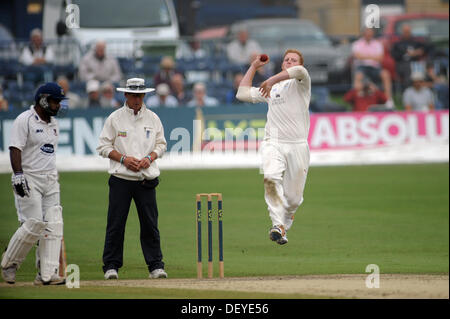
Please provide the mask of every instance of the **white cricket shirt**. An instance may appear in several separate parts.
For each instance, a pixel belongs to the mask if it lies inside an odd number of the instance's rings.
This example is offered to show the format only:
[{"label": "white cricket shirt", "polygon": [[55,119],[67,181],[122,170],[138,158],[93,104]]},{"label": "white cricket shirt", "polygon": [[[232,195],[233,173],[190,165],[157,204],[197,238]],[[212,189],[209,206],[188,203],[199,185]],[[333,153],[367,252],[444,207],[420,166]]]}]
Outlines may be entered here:
[{"label": "white cricket shirt", "polygon": [[253,87],[250,90],[252,103],[267,102],[268,106],[267,122],[265,128],[265,140],[278,141],[282,143],[300,143],[307,142],[310,124],[309,109],[309,105],[311,97],[311,79],[306,69],[302,66],[294,66],[287,70],[291,78],[275,84],[272,88],[270,94],[270,98],[266,98],[261,95],[259,88]]},{"label": "white cricket shirt", "polygon": [[[164,135],[164,130],[161,122],[158,116],[152,111],[146,108],[144,103],[138,113],[134,116],[134,111],[125,105],[112,113],[106,120],[99,139],[98,153],[103,157],[107,158],[111,151],[115,150],[120,153],[127,156],[132,156],[140,160],[154,151],[160,159],[168,147]],[[160,175],[160,171],[156,162],[152,162],[149,168],[134,172],[128,169],[121,163],[110,159],[110,167],[108,172],[117,177],[129,180],[133,180],[154,179]]]},{"label": "white cricket shirt", "polygon": [[22,151],[22,168],[24,172],[35,173],[56,173],[56,154],[58,141],[59,129],[57,121],[54,117],[51,117],[51,121],[48,123],[40,119],[33,106],[30,109],[20,114],[15,120],[12,127],[11,138],[9,147],[14,147]]}]

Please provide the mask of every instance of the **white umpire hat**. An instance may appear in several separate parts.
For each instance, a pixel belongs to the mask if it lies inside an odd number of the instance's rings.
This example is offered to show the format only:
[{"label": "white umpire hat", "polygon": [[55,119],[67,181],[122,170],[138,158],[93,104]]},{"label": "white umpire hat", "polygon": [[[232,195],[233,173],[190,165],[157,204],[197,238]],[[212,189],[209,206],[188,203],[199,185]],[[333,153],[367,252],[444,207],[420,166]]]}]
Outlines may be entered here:
[{"label": "white umpire hat", "polygon": [[146,88],[145,84],[145,80],[141,78],[131,78],[127,80],[125,88],[117,88],[116,90],[120,92],[133,93],[146,93],[151,92],[155,90],[154,88]]}]

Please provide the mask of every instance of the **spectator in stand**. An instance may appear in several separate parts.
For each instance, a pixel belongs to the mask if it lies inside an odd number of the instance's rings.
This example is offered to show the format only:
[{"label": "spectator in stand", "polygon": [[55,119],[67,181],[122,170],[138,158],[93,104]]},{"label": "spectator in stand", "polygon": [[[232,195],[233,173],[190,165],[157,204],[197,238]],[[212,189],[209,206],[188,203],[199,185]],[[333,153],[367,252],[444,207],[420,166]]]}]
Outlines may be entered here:
[{"label": "spectator in stand", "polygon": [[169,85],[171,91],[173,91],[173,88],[171,86],[171,79],[174,75],[178,73],[175,68],[175,63],[174,59],[170,56],[164,56],[161,58],[160,65],[160,70],[155,74],[153,79],[154,81],[154,87],[158,86],[158,84],[163,83],[165,83]]},{"label": "spectator in stand", "polygon": [[425,77],[423,73],[419,72],[414,72],[411,77],[412,82],[412,86],[406,89],[403,94],[403,104],[406,111],[430,111],[434,110],[434,97],[432,91],[426,86],[424,81]]},{"label": "spectator in stand", "polygon": [[179,73],[175,73],[171,78],[171,82],[172,92],[174,96],[175,96],[177,100],[179,105],[184,106],[186,106],[188,102],[189,102],[191,97],[189,95],[186,91],[185,88],[184,76],[183,75]]},{"label": "spectator in stand", "polygon": [[19,61],[23,64],[28,66],[32,65],[36,66],[45,64],[49,64],[53,63],[54,55],[53,51],[50,47],[43,44],[42,31],[36,28],[31,31],[30,36],[30,44],[24,47],[20,56]]},{"label": "spectator in stand", "polygon": [[386,107],[389,108],[393,108],[394,104],[392,98],[392,86],[391,77],[389,71],[382,68],[382,62],[384,54],[384,48],[381,42],[375,39],[374,38],[374,30],[371,28],[365,28],[362,37],[353,43],[352,48],[352,52],[354,60],[354,87],[362,87],[363,80],[365,77],[370,79],[372,82],[376,83],[381,79],[383,86],[384,92],[387,98]]},{"label": "spectator in stand", "polygon": [[198,82],[194,84],[193,91],[193,98],[192,100],[188,102],[187,106],[190,107],[206,107],[217,106],[219,103],[218,99],[208,96],[207,93],[205,84],[202,82]]},{"label": "spectator in stand", "polygon": [[252,61],[252,56],[255,54],[260,54],[262,50],[259,44],[255,40],[249,39],[248,29],[243,28],[237,32],[237,38],[228,44],[226,48],[228,59],[233,63],[243,65],[249,65]]},{"label": "spectator in stand", "polygon": [[426,68],[425,82],[425,86],[429,88],[434,92],[435,96],[435,109],[449,109],[449,84],[445,72],[439,70],[437,74],[433,63],[427,63]]},{"label": "spectator in stand", "polygon": [[404,24],[402,27],[402,34],[400,40],[394,44],[391,50],[391,54],[396,64],[396,71],[400,79],[402,85],[405,87],[409,84],[409,81],[411,77],[411,73],[412,63],[416,63],[424,60],[427,53],[429,49],[425,43],[415,40],[412,36],[411,26],[408,24]]},{"label": "spectator in stand", "polygon": [[64,76],[59,76],[57,79],[57,84],[60,85],[64,92],[66,97],[67,97],[69,102],[70,108],[76,109],[77,108],[85,108],[87,107],[82,101],[81,97],[77,94],[73,92],[70,91],[70,84],[68,79]]},{"label": "spectator in stand", "polygon": [[87,81],[86,87],[86,91],[88,96],[87,98],[86,105],[87,108],[95,108],[100,107],[100,82],[94,79]]},{"label": "spectator in stand", "polygon": [[180,42],[180,45],[177,47],[176,56],[177,59],[181,58],[186,59],[196,59],[205,58],[207,55],[206,51],[201,47],[201,42],[197,39],[193,39],[186,42]]},{"label": "spectator in stand", "polygon": [[100,90],[100,106],[104,108],[117,108],[121,106],[121,103],[115,99],[114,92],[114,87],[112,83],[108,81],[101,83]]},{"label": "spectator in stand", "polygon": [[173,108],[178,106],[178,102],[176,98],[172,95],[170,95],[170,89],[168,84],[164,83],[160,83],[156,88],[156,94],[151,96],[147,99],[145,103],[148,108],[153,108],[164,107]]},{"label": "spectator in stand", "polygon": [[0,87],[0,112],[4,112],[9,111],[9,106],[8,102],[3,95],[3,90],[1,86]]},{"label": "spectator in stand", "polygon": [[244,103],[236,98],[236,95],[241,81],[244,76],[244,74],[242,73],[237,73],[234,75],[233,82],[233,87],[227,92],[226,99],[226,103],[229,104],[240,104]]},{"label": "spectator in stand", "polygon": [[101,82],[107,81],[116,82],[120,82],[122,75],[119,64],[116,58],[110,57],[106,55],[106,42],[100,40],[96,42],[94,49],[89,51],[82,59],[79,66],[79,76],[80,80],[84,81],[88,81],[94,79]]},{"label": "spectator in stand", "polygon": [[363,112],[370,111],[369,107],[377,105],[385,104],[387,100],[386,95],[372,82],[366,79],[363,83],[355,83],[355,87],[353,88],[344,95],[344,100],[348,103],[352,105],[352,111],[357,112]]}]

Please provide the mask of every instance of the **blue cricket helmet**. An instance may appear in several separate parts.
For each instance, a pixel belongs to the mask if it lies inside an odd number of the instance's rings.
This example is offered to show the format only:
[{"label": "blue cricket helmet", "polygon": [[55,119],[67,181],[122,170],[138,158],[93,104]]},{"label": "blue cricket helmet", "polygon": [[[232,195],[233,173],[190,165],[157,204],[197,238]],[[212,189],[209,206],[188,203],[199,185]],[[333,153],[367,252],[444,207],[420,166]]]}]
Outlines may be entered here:
[{"label": "blue cricket helmet", "polygon": [[65,94],[62,88],[57,83],[51,82],[49,82],[39,87],[35,95],[35,102],[39,102],[40,98],[42,94],[46,94],[48,98],[51,98],[57,100],[63,100],[68,99],[65,95]]}]

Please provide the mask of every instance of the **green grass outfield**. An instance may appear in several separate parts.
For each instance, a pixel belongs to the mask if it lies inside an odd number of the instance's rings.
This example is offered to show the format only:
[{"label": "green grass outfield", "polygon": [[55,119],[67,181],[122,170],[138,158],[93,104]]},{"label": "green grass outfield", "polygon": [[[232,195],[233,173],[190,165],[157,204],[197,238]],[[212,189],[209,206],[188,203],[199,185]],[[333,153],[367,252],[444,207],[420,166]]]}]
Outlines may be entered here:
[{"label": "green grass outfield", "polygon": [[[257,169],[163,171],[157,193],[160,217],[159,222],[164,260],[170,278],[195,278],[196,268],[195,194],[199,192],[222,192],[224,197],[224,246],[225,274],[229,277],[323,274],[364,274],[367,264],[378,264],[382,273],[440,274],[449,272],[449,164],[445,163],[428,165],[357,166],[335,167],[311,167],[304,195],[305,201],[297,213],[293,228],[288,232],[289,243],[284,246],[277,245],[268,239],[270,223],[263,196],[262,177]],[[60,173],[66,249],[68,262],[80,266],[81,280],[102,280],[102,255],[106,223],[108,190],[107,181],[109,176],[106,172]],[[106,287],[99,291],[93,288],[71,292],[63,287],[18,287],[13,289],[0,287],[0,298],[72,298],[120,298],[138,295],[141,288],[121,288],[127,292]],[[124,265],[119,273],[120,279],[144,279],[148,276],[139,241],[139,223],[133,203],[126,229]],[[1,206],[0,247],[5,247],[18,225],[10,182],[10,174],[0,174],[0,200]],[[17,281],[32,281],[35,275],[33,250],[17,273]],[[155,293],[158,297],[183,298],[184,294],[169,289],[164,293]],[[218,297],[212,292],[205,295],[192,292],[193,298]],[[206,241],[203,242],[204,269],[206,275]],[[247,293],[233,294],[234,298],[248,298]],[[217,227],[215,222],[214,239],[216,243]],[[206,221],[203,236],[206,240]],[[213,251],[217,260],[217,248]]]}]

